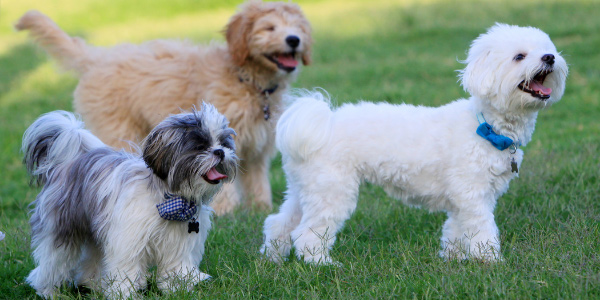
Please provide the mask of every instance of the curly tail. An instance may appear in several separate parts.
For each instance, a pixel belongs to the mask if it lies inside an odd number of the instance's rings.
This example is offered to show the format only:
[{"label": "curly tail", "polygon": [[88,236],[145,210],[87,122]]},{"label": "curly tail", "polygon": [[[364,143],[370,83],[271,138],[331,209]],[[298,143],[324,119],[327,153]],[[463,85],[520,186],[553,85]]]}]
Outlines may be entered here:
[{"label": "curly tail", "polygon": [[282,115],[277,123],[276,132],[276,145],[282,154],[284,159],[291,159],[297,161],[302,161],[306,159],[314,152],[322,148],[328,142],[331,132],[331,121],[333,114],[330,107],[328,95],[317,91],[301,91],[300,95],[291,97],[294,102]]},{"label": "curly tail", "polygon": [[35,10],[30,10],[23,15],[15,25],[16,30],[29,30],[31,34],[39,45],[43,48],[54,58],[59,61],[61,65],[67,69],[71,69],[81,73],[85,72],[87,68],[94,61],[89,56],[91,48],[82,39],[75,37],[71,37],[67,34],[53,21],[47,16]]},{"label": "curly tail", "polygon": [[48,178],[56,167],[61,164],[69,162],[92,149],[106,146],[97,137],[84,128],[84,123],[72,113],[64,111],[54,111],[41,116],[25,131],[21,149],[24,154],[24,163],[31,177],[32,182],[35,181],[38,185],[42,185],[46,183]]}]

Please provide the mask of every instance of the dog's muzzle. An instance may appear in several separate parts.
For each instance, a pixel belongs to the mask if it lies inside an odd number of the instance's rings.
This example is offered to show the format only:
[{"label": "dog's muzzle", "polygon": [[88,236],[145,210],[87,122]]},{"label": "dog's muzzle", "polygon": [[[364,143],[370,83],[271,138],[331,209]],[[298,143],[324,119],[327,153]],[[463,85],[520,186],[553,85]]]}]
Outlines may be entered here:
[{"label": "dog's muzzle", "polygon": [[530,80],[523,80],[520,84],[519,82],[518,88],[525,92],[530,94],[534,97],[543,100],[550,98],[552,89],[543,85],[547,75],[553,72],[552,64],[554,63],[554,55],[551,60],[545,63],[551,67],[545,67],[541,70]]}]

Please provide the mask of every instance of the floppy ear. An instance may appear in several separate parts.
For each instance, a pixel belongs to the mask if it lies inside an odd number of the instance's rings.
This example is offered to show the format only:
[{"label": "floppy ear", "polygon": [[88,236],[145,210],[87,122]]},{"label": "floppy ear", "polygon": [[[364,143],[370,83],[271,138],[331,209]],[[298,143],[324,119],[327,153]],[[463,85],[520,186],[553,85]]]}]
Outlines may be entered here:
[{"label": "floppy ear", "polygon": [[[304,47],[305,48],[301,58],[304,65],[310,65],[312,62],[312,57],[311,59],[312,51],[312,46],[313,42],[312,35],[312,29],[309,22],[305,20],[304,20],[301,25],[302,30],[305,36],[303,41]],[[302,15],[302,13],[299,7],[297,7],[297,14]]]},{"label": "floppy ear", "polygon": [[474,58],[468,57],[466,61],[467,65],[464,69],[459,71],[460,73],[461,84],[465,90],[475,97],[486,98],[493,92],[492,89],[494,85],[495,78],[494,77],[494,71],[490,71],[491,63],[490,50],[485,53],[481,53]]},{"label": "floppy ear", "polygon": [[174,153],[164,150],[165,146],[164,141],[165,135],[162,134],[164,130],[158,130],[155,128],[143,141],[142,157],[146,164],[153,172],[157,176],[164,181],[166,181],[170,171]]},{"label": "floppy ear", "polygon": [[225,33],[229,52],[235,64],[241,67],[249,56],[248,37],[250,33],[251,27],[250,21],[245,17],[243,13],[238,13],[232,17],[229,23],[226,28]]},{"label": "floppy ear", "polygon": [[312,62],[310,46],[307,46],[307,48],[302,55],[302,57],[301,58],[304,65],[310,65]]}]

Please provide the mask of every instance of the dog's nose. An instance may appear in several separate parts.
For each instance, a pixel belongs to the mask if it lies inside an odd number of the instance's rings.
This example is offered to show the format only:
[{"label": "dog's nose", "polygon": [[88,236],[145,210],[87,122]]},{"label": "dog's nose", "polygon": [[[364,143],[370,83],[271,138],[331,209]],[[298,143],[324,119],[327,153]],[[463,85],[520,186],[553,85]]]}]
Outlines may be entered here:
[{"label": "dog's nose", "polygon": [[300,39],[298,36],[292,35],[290,35],[286,37],[286,42],[290,47],[295,48],[300,44]]},{"label": "dog's nose", "polygon": [[213,151],[213,154],[220,158],[222,160],[224,158],[225,154],[223,150],[221,149],[217,149]]},{"label": "dog's nose", "polygon": [[550,65],[552,65],[554,64],[555,56],[552,54],[546,54],[542,56],[542,61]]}]

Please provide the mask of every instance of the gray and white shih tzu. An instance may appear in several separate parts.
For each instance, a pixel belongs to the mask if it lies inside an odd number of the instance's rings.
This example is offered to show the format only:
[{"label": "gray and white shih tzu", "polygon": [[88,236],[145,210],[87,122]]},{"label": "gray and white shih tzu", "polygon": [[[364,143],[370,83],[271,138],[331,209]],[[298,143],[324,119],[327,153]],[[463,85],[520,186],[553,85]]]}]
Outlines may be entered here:
[{"label": "gray and white shih tzu", "polygon": [[210,216],[212,211],[207,205],[225,182],[231,181],[236,173],[238,160],[233,140],[234,130],[228,127],[228,120],[211,105],[203,104],[201,110],[173,115],[161,122],[146,138],[137,154],[113,150],[84,128],[84,123],[71,113],[62,111],[49,112],[38,119],[25,131],[22,148],[24,161],[33,181],[43,187],[33,204],[31,220],[33,256],[37,267],[27,276],[27,281],[42,297],[52,297],[60,285],[72,283],[102,290],[108,298],[127,298],[137,290],[145,287],[150,266],[157,266],[158,287],[162,290],[178,289],[175,283],[184,279],[188,289],[198,282],[211,277],[198,269],[204,253],[204,244],[211,225]]}]

